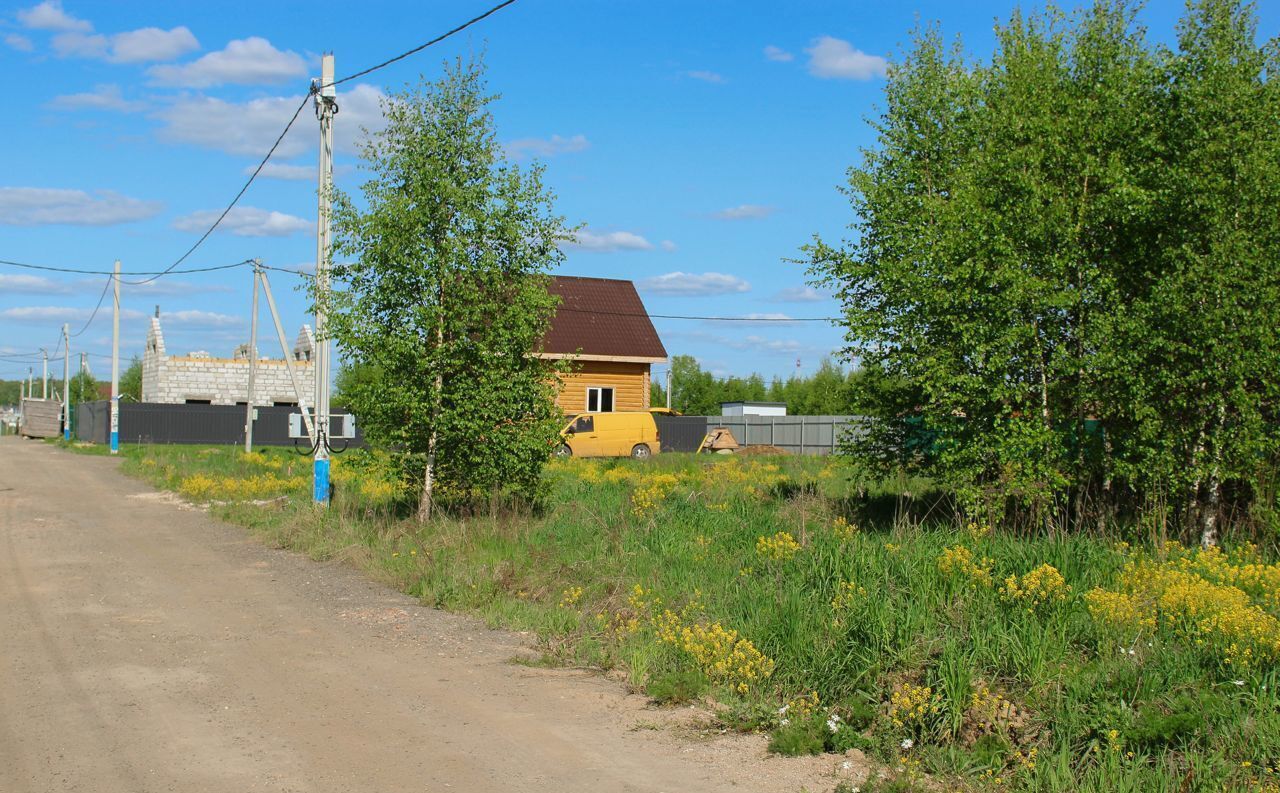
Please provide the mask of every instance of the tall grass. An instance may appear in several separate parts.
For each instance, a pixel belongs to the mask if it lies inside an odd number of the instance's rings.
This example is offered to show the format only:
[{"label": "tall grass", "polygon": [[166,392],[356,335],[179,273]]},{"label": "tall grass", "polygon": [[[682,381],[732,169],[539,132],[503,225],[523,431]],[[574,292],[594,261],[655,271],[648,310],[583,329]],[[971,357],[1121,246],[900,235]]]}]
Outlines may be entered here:
[{"label": "tall grass", "polygon": [[561,663],[624,670],[632,686],[667,702],[712,696],[726,725],[770,732],[775,752],[861,750],[881,759],[896,790],[943,780],[949,789],[1055,791],[1277,790],[1280,755],[1280,568],[1251,546],[1206,555],[1171,544],[1155,546],[1082,536],[1008,537],[976,524],[959,525],[927,481],[855,481],[836,463],[818,459],[661,456],[649,462],[561,460],[548,467],[549,501],[540,515],[503,512],[418,524],[404,519],[410,498],[387,459],[361,451],[338,459],[335,506],[322,513],[306,504],[306,461],[277,450],[249,457],[230,450],[157,447],[128,450],[126,469],[201,501],[279,544],[325,558],[344,556],[432,606],[477,613],[496,626],[535,631],[548,658]]}]

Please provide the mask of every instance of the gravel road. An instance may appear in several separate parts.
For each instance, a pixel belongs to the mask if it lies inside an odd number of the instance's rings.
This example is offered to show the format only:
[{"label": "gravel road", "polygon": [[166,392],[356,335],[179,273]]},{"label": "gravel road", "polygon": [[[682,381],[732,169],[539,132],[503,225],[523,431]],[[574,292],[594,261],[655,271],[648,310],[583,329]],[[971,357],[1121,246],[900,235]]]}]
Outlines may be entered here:
[{"label": "gravel road", "polygon": [[229,526],[119,473],[115,459],[69,454],[49,445],[0,437],[0,792],[180,793],[468,791],[824,791],[836,784],[833,758],[768,758],[761,736],[705,737],[677,727],[689,714],[656,709],[601,675],[520,667],[509,660],[529,649],[524,637],[487,629],[474,620],[426,608],[340,564],[322,564],[262,545],[241,528]]}]

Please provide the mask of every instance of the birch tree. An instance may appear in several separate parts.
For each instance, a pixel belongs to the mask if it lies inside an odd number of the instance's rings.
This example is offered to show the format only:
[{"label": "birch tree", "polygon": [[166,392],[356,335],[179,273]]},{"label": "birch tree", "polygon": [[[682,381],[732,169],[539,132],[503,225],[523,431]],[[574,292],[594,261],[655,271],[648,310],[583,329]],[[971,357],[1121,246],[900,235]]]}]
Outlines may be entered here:
[{"label": "birch tree", "polygon": [[383,101],[386,129],[370,136],[361,153],[371,177],[361,187],[362,203],[340,193],[335,196],[332,334],[346,357],[378,375],[351,382],[345,394],[371,437],[416,462],[420,472],[418,518],[427,521],[438,504],[471,502],[504,492],[533,498],[562,420],[554,402],[561,365],[534,356],[556,304],[546,289],[546,273],[563,259],[559,247],[573,232],[553,209],[554,195],[543,185],[541,165],[521,168],[507,162],[495,134],[480,62],[457,62],[441,80],[408,87]]}]

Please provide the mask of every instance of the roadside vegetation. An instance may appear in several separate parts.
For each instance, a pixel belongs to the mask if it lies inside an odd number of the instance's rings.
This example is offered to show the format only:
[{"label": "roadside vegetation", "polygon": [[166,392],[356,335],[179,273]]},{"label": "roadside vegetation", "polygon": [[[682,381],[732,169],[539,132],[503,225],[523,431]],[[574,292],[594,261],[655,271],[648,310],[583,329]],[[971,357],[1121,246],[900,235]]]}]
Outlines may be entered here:
[{"label": "roadside vegetation", "polygon": [[252,529],[267,541],[323,559],[346,559],[429,605],[480,615],[494,626],[535,632],[546,662],[621,671],[632,686],[660,703],[701,703],[712,713],[707,727],[768,732],[773,752],[793,754],[862,750],[878,761],[886,776],[862,789],[1089,791],[1275,790],[1280,759],[1280,576],[1272,541],[1201,550],[1165,540],[1152,520],[1086,534],[1016,536],[956,517],[954,502],[922,479],[868,480],[844,462],[821,458],[663,455],[649,462],[556,460],[546,470],[548,501],[533,513],[498,504],[421,523],[413,518],[417,486],[386,455],[356,450],[336,458],[333,509],[318,512],[308,502],[309,460],[280,449],[245,454],[229,448],[131,447],[125,450],[125,469]]}]

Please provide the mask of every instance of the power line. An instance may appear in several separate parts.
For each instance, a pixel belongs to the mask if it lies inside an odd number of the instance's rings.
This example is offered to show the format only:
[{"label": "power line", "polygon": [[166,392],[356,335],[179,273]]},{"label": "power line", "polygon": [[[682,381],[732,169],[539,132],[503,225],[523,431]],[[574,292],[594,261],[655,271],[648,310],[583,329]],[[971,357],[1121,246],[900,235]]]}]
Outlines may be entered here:
[{"label": "power line", "polygon": [[310,98],[309,94],[304,96],[291,118],[282,131],[243,186],[214,222],[188,250],[172,264],[164,270],[145,279],[135,282],[121,281],[121,283],[132,285],[142,285],[155,280],[172,271],[192,254],[213,232],[234,207],[252,184],[275,152],[297,119]]},{"label": "power line", "polygon": [[[113,271],[94,270],[60,267],[34,264],[0,259],[0,265],[43,271],[87,275],[97,275],[114,276]],[[217,271],[245,266],[252,263],[252,259],[229,264],[198,268],[189,268],[181,270],[168,269],[161,271],[138,271],[122,272],[121,275],[137,276],[200,273]]]},{"label": "power line", "polygon": [[481,21],[512,4],[517,0],[505,0],[482,14],[425,43],[371,67],[336,80],[327,85],[317,86],[317,90],[341,84],[362,77],[413,55],[444,40]]},{"label": "power line", "polygon": [[770,322],[786,323],[801,322],[839,322],[840,318],[830,317],[759,317],[745,316],[739,317],[717,316],[683,315],[672,315],[638,312],[618,312],[588,309],[583,309],[560,306],[554,310],[607,316],[628,317],[647,317],[653,319],[686,320],[759,323]]},{"label": "power line", "polygon": [[72,339],[85,333],[94,320],[104,301],[106,295],[114,280],[114,275],[107,278],[97,303],[94,308],[89,318],[81,329],[75,333],[69,335]]}]

